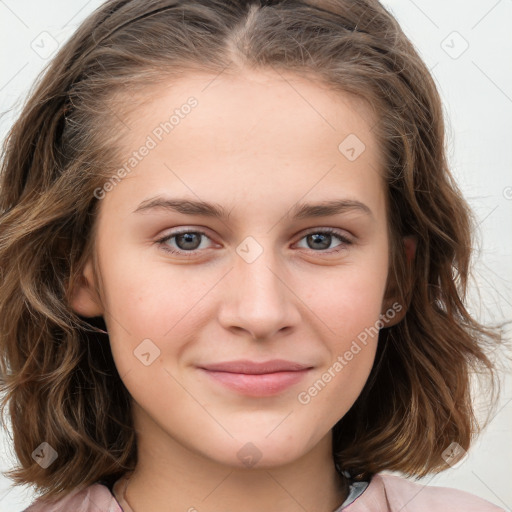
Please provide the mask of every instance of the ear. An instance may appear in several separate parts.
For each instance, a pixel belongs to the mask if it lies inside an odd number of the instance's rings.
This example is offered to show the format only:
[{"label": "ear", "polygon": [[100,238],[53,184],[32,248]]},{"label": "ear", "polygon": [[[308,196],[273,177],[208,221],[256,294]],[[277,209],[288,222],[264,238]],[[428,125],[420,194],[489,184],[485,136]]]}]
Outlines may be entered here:
[{"label": "ear", "polygon": [[[397,324],[404,318],[408,308],[408,304],[400,304],[399,299],[398,286],[394,277],[390,272],[385,294],[381,314],[386,328]],[[417,244],[417,237],[413,235],[409,235],[404,237],[403,238],[403,249],[405,253],[408,266],[410,266],[415,257],[415,255]]]},{"label": "ear", "polygon": [[91,259],[89,259],[85,265],[82,274],[79,279],[74,285],[70,293],[69,303],[73,310],[80,315],[86,317],[92,317],[103,316],[104,310],[101,301],[96,291],[93,267]]}]

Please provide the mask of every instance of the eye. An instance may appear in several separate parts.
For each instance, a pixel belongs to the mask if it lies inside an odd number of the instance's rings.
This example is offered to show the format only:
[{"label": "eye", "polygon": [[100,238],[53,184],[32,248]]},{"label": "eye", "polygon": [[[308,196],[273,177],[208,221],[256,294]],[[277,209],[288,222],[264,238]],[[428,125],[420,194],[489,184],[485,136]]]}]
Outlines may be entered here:
[{"label": "eye", "polygon": [[330,246],[334,239],[337,239],[341,242],[333,249],[335,250],[325,251],[329,254],[337,253],[347,248],[347,246],[352,244],[352,241],[347,237],[341,234],[339,231],[332,228],[325,228],[323,229],[315,229],[304,236],[301,240],[305,240],[308,247],[306,248],[313,248],[314,252],[322,252]]},{"label": "eye", "polygon": [[[163,250],[169,253],[183,255],[194,255],[200,246],[202,237],[209,238],[205,233],[201,231],[184,230],[179,232],[171,234],[156,241]],[[174,243],[177,249],[170,247],[167,242],[171,241],[171,240],[175,239]]]},{"label": "eye", "polygon": [[[211,240],[209,236],[202,231],[182,230],[159,239],[156,243],[166,252],[186,256],[193,256],[200,252],[202,240],[204,238]],[[299,240],[306,240],[309,249],[315,252],[325,252],[329,254],[337,253],[353,243],[350,239],[333,228],[313,229]],[[336,246],[334,250],[326,251],[335,238],[341,242]],[[168,243],[172,241],[172,246]]]}]

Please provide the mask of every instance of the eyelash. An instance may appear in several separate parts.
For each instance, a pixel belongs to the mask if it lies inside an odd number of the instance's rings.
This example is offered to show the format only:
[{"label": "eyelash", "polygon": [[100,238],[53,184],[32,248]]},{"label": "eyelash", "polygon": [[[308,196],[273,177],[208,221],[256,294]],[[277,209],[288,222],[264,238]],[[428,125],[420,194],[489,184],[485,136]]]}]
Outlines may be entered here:
[{"label": "eyelash", "polygon": [[[192,251],[187,251],[172,249],[170,249],[166,242],[182,234],[190,234],[188,233],[198,234],[210,238],[205,232],[198,230],[181,230],[183,231],[175,232],[156,241],[162,250],[168,253],[181,255],[182,256],[191,257],[202,251],[198,249]],[[345,249],[347,245],[352,245],[353,241],[342,235],[336,230],[332,228],[325,228],[310,231],[305,234],[299,241],[311,234],[329,234],[334,236],[342,243],[333,250],[327,251],[318,251],[310,250],[313,252],[317,252],[323,254],[335,254]]]}]

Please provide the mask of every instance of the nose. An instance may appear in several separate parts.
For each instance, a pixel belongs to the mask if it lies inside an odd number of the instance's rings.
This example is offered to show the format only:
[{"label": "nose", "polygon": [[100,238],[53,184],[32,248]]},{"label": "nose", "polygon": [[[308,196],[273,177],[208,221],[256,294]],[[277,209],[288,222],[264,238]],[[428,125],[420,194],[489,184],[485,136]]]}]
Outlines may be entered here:
[{"label": "nose", "polygon": [[262,340],[270,338],[280,331],[290,330],[297,325],[300,319],[300,312],[297,306],[300,301],[294,293],[290,275],[274,256],[270,249],[265,249],[256,260],[249,263],[241,257],[236,257],[234,267],[224,281],[225,291],[219,313],[219,321],[224,328],[239,334],[243,332],[248,333],[255,339]]}]

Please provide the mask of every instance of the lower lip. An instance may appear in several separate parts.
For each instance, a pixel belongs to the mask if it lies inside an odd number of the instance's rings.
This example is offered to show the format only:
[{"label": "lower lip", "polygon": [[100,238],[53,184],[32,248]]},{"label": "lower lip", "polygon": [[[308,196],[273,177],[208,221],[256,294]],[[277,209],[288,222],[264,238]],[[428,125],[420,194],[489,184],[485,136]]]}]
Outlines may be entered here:
[{"label": "lower lip", "polygon": [[287,371],[263,374],[245,374],[206,370],[201,368],[200,370],[207,374],[218,382],[227,387],[242,394],[252,396],[269,396],[277,394],[298,383],[308,373],[310,369],[306,369],[298,371]]}]

